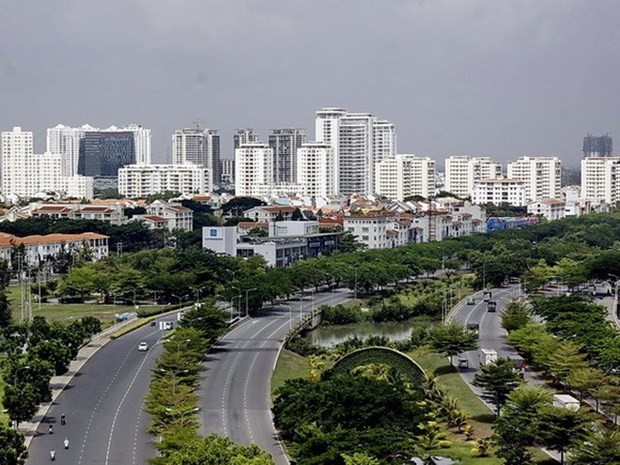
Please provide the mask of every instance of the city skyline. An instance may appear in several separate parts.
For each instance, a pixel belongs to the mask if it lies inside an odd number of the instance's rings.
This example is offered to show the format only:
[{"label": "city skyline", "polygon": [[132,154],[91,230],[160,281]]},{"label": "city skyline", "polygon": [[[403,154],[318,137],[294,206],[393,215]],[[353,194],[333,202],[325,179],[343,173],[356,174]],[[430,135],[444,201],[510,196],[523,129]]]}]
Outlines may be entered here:
[{"label": "city skyline", "polygon": [[[620,6],[612,2],[422,2],[293,4],[286,2],[194,2],[181,10],[166,2],[127,1],[121,11],[112,4],[100,5],[97,22],[85,21],[93,11],[78,2],[65,9],[62,2],[51,0],[30,9],[21,2],[9,2],[1,21],[0,35],[13,46],[0,53],[0,80],[5,96],[0,113],[2,129],[20,125],[38,134],[60,122],[75,127],[88,123],[101,128],[119,122],[136,122],[153,130],[153,162],[167,162],[171,150],[169,136],[176,128],[193,127],[193,121],[201,119],[201,127],[221,130],[223,158],[232,156],[232,135],[235,128],[252,126],[266,143],[270,129],[289,127],[311,129],[315,110],[336,105],[354,111],[370,111],[396,124],[400,151],[440,159],[453,155],[491,156],[503,162],[525,155],[549,155],[561,157],[567,166],[576,166],[581,158],[582,137],[587,133],[616,135],[618,98],[613,80],[620,67],[614,45],[620,42],[615,23]],[[290,61],[274,61],[275,56],[298,56]],[[43,141],[38,137],[34,151],[43,152]],[[116,27],[114,36],[105,32],[110,23]]]}]

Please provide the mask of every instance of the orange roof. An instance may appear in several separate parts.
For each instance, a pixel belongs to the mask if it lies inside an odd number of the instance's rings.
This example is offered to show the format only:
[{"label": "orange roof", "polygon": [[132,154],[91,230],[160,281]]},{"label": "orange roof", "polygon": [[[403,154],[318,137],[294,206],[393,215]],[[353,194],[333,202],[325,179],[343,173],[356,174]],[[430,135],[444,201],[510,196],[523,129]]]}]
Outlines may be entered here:
[{"label": "orange roof", "polygon": [[163,217],[155,215],[145,215],[140,218],[148,221],[157,222],[167,222],[167,219]]},{"label": "orange roof", "polygon": [[32,213],[49,211],[54,212],[68,212],[72,210],[70,207],[63,205],[45,205],[33,211],[34,212]]},{"label": "orange roof", "polygon": [[199,201],[204,201],[211,200],[212,197],[208,195],[197,195],[192,197],[192,200]]},{"label": "orange roof", "polygon": [[265,227],[268,227],[269,223],[267,222],[240,222],[236,225],[240,228]]},{"label": "orange roof", "polygon": [[295,207],[285,206],[270,206],[266,207],[257,207],[265,211],[274,213],[285,212],[291,212],[295,211]]},{"label": "orange roof", "polygon": [[168,205],[167,208],[174,211],[181,212],[187,212],[192,210],[181,205]]},{"label": "orange roof", "polygon": [[88,206],[85,206],[79,209],[80,212],[114,212],[115,210],[106,206],[99,206],[92,205]]},{"label": "orange roof", "polygon": [[0,247],[10,247],[23,244],[26,246],[49,244],[55,244],[71,242],[81,242],[86,240],[101,239],[107,239],[109,236],[91,232],[85,232],[87,233],[75,234],[60,234],[38,235],[25,236],[20,238],[15,236],[9,237],[0,237]]}]

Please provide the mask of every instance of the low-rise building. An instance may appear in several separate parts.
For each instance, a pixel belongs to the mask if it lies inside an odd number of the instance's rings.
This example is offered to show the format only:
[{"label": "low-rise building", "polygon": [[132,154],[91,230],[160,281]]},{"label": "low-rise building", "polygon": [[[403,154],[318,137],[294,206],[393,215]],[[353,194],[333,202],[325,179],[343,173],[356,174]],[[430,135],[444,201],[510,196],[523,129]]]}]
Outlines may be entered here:
[{"label": "low-rise building", "polygon": [[137,215],[133,218],[140,219],[146,218],[146,223],[154,227],[161,226],[161,219],[166,219],[166,228],[170,231],[176,230],[193,231],[193,211],[179,203],[170,203],[157,200],[146,207],[147,215]]},{"label": "low-rise building", "polygon": [[203,247],[218,253],[247,258],[256,255],[262,255],[270,266],[279,267],[290,266],[298,260],[318,257],[331,254],[337,249],[341,232],[319,233],[319,221],[280,221],[268,223],[268,237],[260,237],[253,235],[243,235],[238,232],[237,227],[203,227]]},{"label": "low-rise building", "polygon": [[478,204],[509,205],[519,207],[526,206],[526,192],[524,182],[519,180],[504,178],[488,179],[480,181],[476,184],[472,193],[472,202]]},{"label": "low-rise building", "polygon": [[271,222],[275,221],[280,217],[283,221],[288,221],[292,219],[292,215],[296,208],[291,206],[282,206],[274,205],[272,206],[258,206],[245,211],[243,216],[259,222]]},{"label": "low-rise building", "polygon": [[181,194],[205,194],[212,191],[211,172],[206,166],[189,164],[179,165],[157,164],[151,165],[137,164],[124,166],[118,170],[118,189],[121,194],[131,198],[141,198],[163,192],[177,192]]},{"label": "low-rise building", "polygon": [[542,216],[550,221],[557,220],[565,217],[566,211],[566,202],[558,199],[547,199],[545,200],[536,201],[528,203],[527,210],[528,214],[538,216]]},{"label": "low-rise building", "polygon": [[124,210],[121,204],[98,205],[92,204],[59,203],[41,203],[31,211],[31,217],[49,217],[57,219],[73,219],[96,220],[103,221],[115,225],[120,225],[125,223],[127,219],[124,215]]},{"label": "low-rise building", "polygon": [[96,233],[88,232],[79,234],[60,234],[38,235],[19,237],[4,233],[0,235],[0,258],[11,264],[15,253],[19,253],[19,247],[23,245],[25,262],[30,266],[35,267],[59,255],[62,251],[69,252],[81,250],[94,261],[108,256],[108,236]]}]

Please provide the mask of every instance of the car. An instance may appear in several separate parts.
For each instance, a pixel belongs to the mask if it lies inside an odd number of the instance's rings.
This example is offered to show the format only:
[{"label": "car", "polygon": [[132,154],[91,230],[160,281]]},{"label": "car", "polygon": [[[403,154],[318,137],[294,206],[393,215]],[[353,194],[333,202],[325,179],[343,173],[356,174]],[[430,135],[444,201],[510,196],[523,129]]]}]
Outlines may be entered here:
[{"label": "car", "polygon": [[469,298],[467,302],[467,305],[475,305],[476,303],[476,299],[474,298]]},{"label": "car", "polygon": [[469,368],[469,360],[466,358],[459,358],[458,361],[458,367],[461,368]]},{"label": "car", "polygon": [[138,351],[148,351],[149,347],[147,342],[140,342],[138,346]]}]

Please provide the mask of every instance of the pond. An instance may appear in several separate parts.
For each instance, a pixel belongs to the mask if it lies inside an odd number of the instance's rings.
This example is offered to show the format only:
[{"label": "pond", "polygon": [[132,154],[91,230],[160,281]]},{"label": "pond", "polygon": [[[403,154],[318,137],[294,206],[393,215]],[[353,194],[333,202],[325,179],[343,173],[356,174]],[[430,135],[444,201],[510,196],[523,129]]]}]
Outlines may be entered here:
[{"label": "pond", "polygon": [[422,321],[418,319],[412,319],[399,322],[385,322],[381,323],[369,322],[364,322],[348,325],[320,326],[313,330],[306,333],[305,338],[314,345],[318,345],[324,347],[332,347],[355,335],[361,338],[366,338],[370,336],[384,336],[389,338],[394,341],[406,339],[410,337],[413,326],[417,324],[428,324],[427,320]]}]

